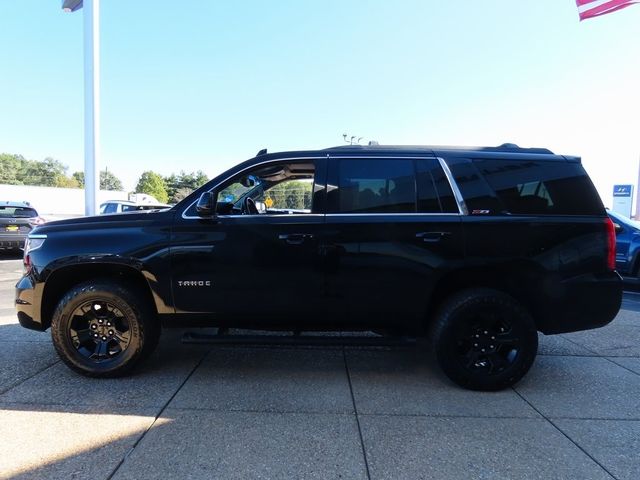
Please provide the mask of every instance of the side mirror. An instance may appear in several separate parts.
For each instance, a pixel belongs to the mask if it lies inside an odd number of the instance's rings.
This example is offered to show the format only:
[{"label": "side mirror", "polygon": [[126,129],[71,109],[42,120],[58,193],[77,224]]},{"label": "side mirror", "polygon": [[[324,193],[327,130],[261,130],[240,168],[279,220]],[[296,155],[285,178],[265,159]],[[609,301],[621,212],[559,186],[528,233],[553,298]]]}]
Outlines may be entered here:
[{"label": "side mirror", "polygon": [[619,224],[618,223],[614,223],[615,234],[620,233],[623,231],[623,227]]},{"label": "side mirror", "polygon": [[196,205],[196,210],[199,216],[205,218],[214,218],[216,210],[216,201],[217,197],[214,192],[203,192],[200,197]]}]

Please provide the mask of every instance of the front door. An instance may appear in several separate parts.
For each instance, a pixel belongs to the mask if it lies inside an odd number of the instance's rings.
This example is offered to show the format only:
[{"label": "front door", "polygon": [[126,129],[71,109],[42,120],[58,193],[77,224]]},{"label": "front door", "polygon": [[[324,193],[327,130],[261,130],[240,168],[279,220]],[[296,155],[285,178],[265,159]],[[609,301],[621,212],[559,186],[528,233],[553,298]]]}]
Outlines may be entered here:
[{"label": "front door", "polygon": [[172,280],[176,312],[184,314],[205,314],[218,321],[241,320],[255,328],[268,327],[299,321],[311,321],[323,318],[323,274],[319,259],[319,240],[324,222],[322,208],[326,159],[270,162],[257,166],[220,184],[215,190],[218,200],[218,219],[182,218],[173,229],[171,250]]}]

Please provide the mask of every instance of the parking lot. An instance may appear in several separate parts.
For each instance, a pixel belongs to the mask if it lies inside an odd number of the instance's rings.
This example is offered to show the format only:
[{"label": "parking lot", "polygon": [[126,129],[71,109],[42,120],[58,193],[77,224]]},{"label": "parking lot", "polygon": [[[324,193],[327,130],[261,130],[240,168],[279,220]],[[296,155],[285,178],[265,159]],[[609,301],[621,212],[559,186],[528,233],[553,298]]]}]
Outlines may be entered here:
[{"label": "parking lot", "polygon": [[540,338],[540,354],[528,376],[514,388],[494,394],[464,391],[447,380],[421,348],[290,348],[264,348],[182,345],[180,331],[164,332],[159,350],[131,377],[111,380],[90,380],[74,374],[57,359],[48,334],[29,331],[18,326],[13,307],[13,289],[22,267],[18,257],[1,256],[0,267],[0,478],[115,478],[194,478],[245,479],[249,478],[388,479],[527,478],[640,479],[640,303],[628,293],[621,312],[612,324],[600,330]]}]

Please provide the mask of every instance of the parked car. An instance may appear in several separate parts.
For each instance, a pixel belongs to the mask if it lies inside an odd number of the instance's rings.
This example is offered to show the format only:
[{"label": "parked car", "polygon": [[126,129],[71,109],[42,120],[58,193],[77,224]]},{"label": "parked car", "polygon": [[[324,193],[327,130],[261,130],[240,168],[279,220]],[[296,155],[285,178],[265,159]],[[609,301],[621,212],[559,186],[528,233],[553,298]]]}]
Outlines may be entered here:
[{"label": "parked car", "polygon": [[537,353],[538,333],[555,334],[602,327],[613,319],[621,306],[621,278],[615,271],[615,229],[578,157],[555,155],[547,149],[525,149],[509,144],[486,148],[345,146],[321,150],[268,154],[263,151],[207,183],[169,210],[72,219],[48,223],[30,233],[24,255],[25,273],[17,285],[16,300],[19,322],[26,328],[51,331],[55,348],[68,367],[87,376],[108,377],[125,374],[156,347],[161,327],[210,326],[274,330],[369,330],[428,337],[439,365],[450,379],[467,389],[496,390],[515,384],[529,370]]},{"label": "parked car", "polygon": [[44,223],[44,219],[40,217],[35,209],[27,202],[0,201],[0,249],[9,250],[17,250],[23,248],[28,233],[36,226]]},{"label": "parked car", "polygon": [[141,203],[125,200],[110,200],[101,204],[99,208],[99,214],[108,214],[148,210],[168,209],[171,205],[159,203]]},{"label": "parked car", "polygon": [[622,276],[638,278],[640,271],[640,222],[635,221],[613,211],[609,210],[607,212],[614,224],[616,235],[616,269]]}]

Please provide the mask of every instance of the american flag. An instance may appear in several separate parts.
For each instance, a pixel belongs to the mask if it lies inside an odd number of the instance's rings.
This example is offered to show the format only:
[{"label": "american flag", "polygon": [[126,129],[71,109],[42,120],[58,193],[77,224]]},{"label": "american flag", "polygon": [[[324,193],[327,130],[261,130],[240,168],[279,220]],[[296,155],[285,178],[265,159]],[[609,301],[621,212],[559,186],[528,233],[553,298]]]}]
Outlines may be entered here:
[{"label": "american flag", "polygon": [[640,2],[640,0],[576,0],[579,12],[580,20],[584,20],[613,12]]}]

